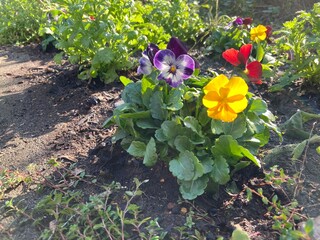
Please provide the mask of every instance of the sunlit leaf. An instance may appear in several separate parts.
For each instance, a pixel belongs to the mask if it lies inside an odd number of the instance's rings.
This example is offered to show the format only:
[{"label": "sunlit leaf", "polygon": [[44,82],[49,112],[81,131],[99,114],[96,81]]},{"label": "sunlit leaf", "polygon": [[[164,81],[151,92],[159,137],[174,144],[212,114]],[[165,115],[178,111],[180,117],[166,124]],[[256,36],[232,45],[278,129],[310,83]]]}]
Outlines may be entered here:
[{"label": "sunlit leaf", "polygon": [[221,156],[216,156],[213,163],[213,168],[210,174],[211,178],[216,182],[220,184],[224,184],[228,182],[230,179],[229,170],[229,166],[226,160],[226,159]]},{"label": "sunlit leaf", "polygon": [[156,144],[154,138],[151,138],[146,147],[145,154],[143,162],[147,167],[150,167],[154,165],[157,161]]},{"label": "sunlit leaf", "polygon": [[128,149],[127,148],[127,152],[131,155],[135,157],[144,157],[146,150],[146,144],[142,142],[138,141],[133,141],[130,145]]}]

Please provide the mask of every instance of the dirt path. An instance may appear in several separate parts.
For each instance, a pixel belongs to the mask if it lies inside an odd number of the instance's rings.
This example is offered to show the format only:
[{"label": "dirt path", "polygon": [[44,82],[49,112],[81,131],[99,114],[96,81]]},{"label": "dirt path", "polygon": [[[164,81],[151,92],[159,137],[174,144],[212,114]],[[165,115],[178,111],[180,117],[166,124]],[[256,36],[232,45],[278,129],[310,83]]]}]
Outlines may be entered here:
[{"label": "dirt path", "polygon": [[0,53],[0,134],[1,140],[0,147],[1,151],[0,156],[1,167],[6,168],[15,168],[22,169],[31,163],[39,164],[50,155],[50,150],[47,143],[55,136],[54,126],[47,123],[47,120],[55,121],[58,119],[53,119],[44,112],[46,104],[51,109],[50,101],[44,91],[39,89],[45,84],[44,80],[40,80],[36,78],[32,77],[32,75],[38,76],[48,70],[51,63],[51,56],[43,54],[44,60],[32,59],[25,49],[18,49],[12,54],[9,47],[8,49],[2,49]]},{"label": "dirt path", "polygon": [[[29,46],[24,48],[12,47],[0,49],[0,139],[0,157],[1,167],[23,169],[31,163],[41,164],[49,158],[64,154],[73,155],[74,158],[85,157],[87,151],[104,138],[104,132],[99,130],[101,123],[107,117],[106,113],[110,112],[108,105],[108,99],[114,99],[112,92],[108,93],[101,91],[97,93],[85,87],[83,82],[76,81],[76,72],[69,66],[57,66],[52,60],[53,54],[43,53],[35,46]],[[97,115],[95,107],[96,105],[104,106]]]}]

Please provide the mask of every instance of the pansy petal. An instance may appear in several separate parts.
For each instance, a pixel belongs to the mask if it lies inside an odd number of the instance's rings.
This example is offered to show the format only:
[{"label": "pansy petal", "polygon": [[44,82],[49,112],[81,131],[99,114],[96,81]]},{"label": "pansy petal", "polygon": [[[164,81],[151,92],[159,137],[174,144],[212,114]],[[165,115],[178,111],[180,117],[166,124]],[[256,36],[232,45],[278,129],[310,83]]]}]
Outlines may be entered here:
[{"label": "pansy petal", "polygon": [[176,60],[177,73],[178,71],[181,75],[183,79],[187,79],[188,78],[193,74],[195,67],[195,63],[193,59],[189,56],[184,54],[185,55],[180,55]]},{"label": "pansy petal", "polygon": [[243,24],[243,19],[241,17],[237,17],[233,22],[234,25],[238,26]]},{"label": "pansy petal", "polygon": [[171,77],[166,80],[168,84],[172,87],[177,87],[182,83],[184,79],[183,78],[180,74],[172,74],[172,77]]},{"label": "pansy petal", "polygon": [[152,65],[148,58],[146,57],[141,57],[139,60],[140,65],[139,66],[137,70],[138,75],[139,74],[142,74],[149,75],[152,71],[153,66]]},{"label": "pansy petal", "polygon": [[266,27],[267,31],[266,29],[266,34],[267,36],[265,37],[270,38],[272,34],[272,27],[269,25],[267,25]]},{"label": "pansy petal", "polygon": [[222,106],[221,111],[211,111],[210,108],[207,112],[208,116],[214,119],[223,120],[221,121],[227,122],[231,122],[235,120],[237,116],[237,114],[232,111],[227,111],[230,109],[223,107]]},{"label": "pansy petal", "polygon": [[244,18],[243,19],[243,24],[248,25],[252,24],[253,20],[252,18],[248,17]]},{"label": "pansy petal", "polygon": [[148,44],[148,46],[145,52],[146,52],[146,54],[148,57],[151,63],[153,64],[154,57],[157,52],[159,51],[159,47],[155,44],[152,43]]},{"label": "pansy petal", "polygon": [[168,70],[173,63],[175,63],[175,55],[171,50],[165,49],[167,50],[161,50],[156,53],[154,59],[154,66],[158,69],[162,71],[167,70]]},{"label": "pansy petal", "polygon": [[246,109],[247,105],[248,105],[248,101],[246,97],[241,98],[243,99],[233,102],[228,102],[228,106],[236,113],[240,113],[241,112],[245,109]]},{"label": "pansy petal", "polygon": [[266,39],[267,34],[266,33],[267,29],[266,27],[262,25],[258,25],[257,27],[253,28],[250,30],[251,40],[255,40],[254,41],[258,40],[258,39],[262,41]]},{"label": "pansy petal", "polygon": [[187,49],[184,45],[179,39],[175,37],[171,37],[171,39],[170,39],[168,44],[167,45],[167,49],[171,50],[175,55],[177,57],[184,54],[187,54]]},{"label": "pansy petal", "polygon": [[228,49],[222,53],[222,57],[228,62],[233,65],[236,66],[240,65],[241,62],[240,61],[238,58],[238,55],[239,51],[233,48],[229,49]]},{"label": "pansy petal", "polygon": [[220,88],[224,87],[229,81],[227,77],[225,75],[221,74],[211,80],[203,89],[203,90],[205,94],[211,91],[219,92]]},{"label": "pansy petal", "polygon": [[226,87],[230,88],[229,95],[228,93],[228,98],[239,94],[244,96],[247,94],[248,90],[248,86],[244,79],[240,77],[232,77],[229,81],[225,87]]},{"label": "pansy petal", "polygon": [[261,81],[262,73],[262,66],[260,62],[256,61],[249,63],[246,67],[246,72],[250,80],[251,81],[255,83],[259,82]]},{"label": "pansy petal", "polygon": [[246,44],[240,47],[240,52],[243,56],[244,58],[244,62],[241,63],[245,64],[248,60],[252,50],[252,44]]},{"label": "pansy petal", "polygon": [[208,108],[212,108],[216,107],[219,103],[219,102],[221,99],[221,97],[217,94],[219,93],[212,91],[214,92],[210,92],[205,95],[202,100],[204,106]]}]

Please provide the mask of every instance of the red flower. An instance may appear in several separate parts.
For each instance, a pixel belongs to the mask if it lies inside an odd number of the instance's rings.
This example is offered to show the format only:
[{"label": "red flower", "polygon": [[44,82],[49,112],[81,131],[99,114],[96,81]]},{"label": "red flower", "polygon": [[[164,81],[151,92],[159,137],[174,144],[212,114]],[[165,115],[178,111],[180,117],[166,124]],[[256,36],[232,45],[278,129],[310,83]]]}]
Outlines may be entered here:
[{"label": "red flower", "polygon": [[95,21],[95,17],[93,16],[89,16],[89,18],[91,21]]},{"label": "red flower", "polygon": [[248,61],[252,50],[252,44],[244,44],[240,49],[240,51],[233,48],[229,49],[228,49],[222,53],[222,56],[226,61],[235,66],[243,65],[245,68],[244,72],[246,73],[251,82],[255,83],[256,84],[262,84],[262,79],[261,81],[262,73],[262,66],[260,62],[256,61],[250,62]]},{"label": "red flower", "polygon": [[270,36],[271,38],[272,32],[272,27],[269,25],[265,27],[267,28],[266,35],[266,39],[269,44],[271,43]]},{"label": "red flower", "polygon": [[252,18],[248,17],[244,18],[243,19],[243,23],[244,25],[248,25],[252,24],[253,20]]}]

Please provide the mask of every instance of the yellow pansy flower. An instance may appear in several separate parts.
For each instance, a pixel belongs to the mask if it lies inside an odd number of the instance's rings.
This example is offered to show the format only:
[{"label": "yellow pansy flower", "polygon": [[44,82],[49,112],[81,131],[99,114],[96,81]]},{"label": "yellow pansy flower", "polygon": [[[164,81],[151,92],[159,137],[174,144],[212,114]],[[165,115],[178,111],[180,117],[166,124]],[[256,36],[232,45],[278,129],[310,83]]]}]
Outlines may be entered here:
[{"label": "yellow pansy flower", "polygon": [[203,105],[208,108],[207,112],[208,116],[214,119],[218,119],[226,122],[230,122],[234,121],[237,117],[238,113],[242,112],[248,105],[248,101],[246,97],[248,90],[248,86],[245,81],[245,80],[240,77],[233,77],[229,80],[225,75],[221,74],[213,79],[203,88],[205,95],[203,98]]},{"label": "yellow pansy flower", "polygon": [[253,28],[250,30],[251,40],[255,41],[260,40],[262,41],[266,39],[267,35],[267,29],[266,27],[262,25],[258,25],[257,27]]}]

